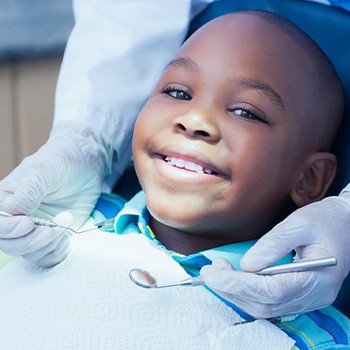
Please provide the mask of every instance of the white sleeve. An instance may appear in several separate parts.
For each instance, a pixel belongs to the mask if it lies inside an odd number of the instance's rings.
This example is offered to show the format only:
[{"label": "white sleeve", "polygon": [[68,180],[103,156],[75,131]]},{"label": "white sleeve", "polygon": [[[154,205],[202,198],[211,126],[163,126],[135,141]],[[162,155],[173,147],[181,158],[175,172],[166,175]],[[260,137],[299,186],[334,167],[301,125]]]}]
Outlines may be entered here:
[{"label": "white sleeve", "polygon": [[348,193],[350,193],[350,182],[341,192],[341,194],[343,194],[347,192]]},{"label": "white sleeve", "polygon": [[213,0],[190,1],[192,0],[76,0],[74,4],[76,24],[68,41],[57,85],[56,96],[54,125],[62,121],[73,121],[93,127],[96,132],[102,134],[106,140],[117,151],[119,167],[113,171],[122,171],[131,154],[131,141],[134,122],[139,111],[158,79],[165,66],[173,56],[184,40],[191,17]]}]

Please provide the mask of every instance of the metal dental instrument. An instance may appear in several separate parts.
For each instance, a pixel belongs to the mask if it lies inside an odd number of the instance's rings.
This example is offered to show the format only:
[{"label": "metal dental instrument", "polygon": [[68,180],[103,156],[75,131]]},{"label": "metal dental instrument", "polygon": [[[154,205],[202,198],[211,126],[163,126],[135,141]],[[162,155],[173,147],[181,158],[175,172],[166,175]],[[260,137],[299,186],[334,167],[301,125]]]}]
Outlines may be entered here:
[{"label": "metal dental instrument", "polygon": [[103,231],[113,231],[114,229],[114,225],[115,217],[111,217],[113,218],[103,220],[103,221],[96,223],[94,228],[92,229],[99,229]]},{"label": "metal dental instrument", "polygon": [[137,285],[144,288],[161,288],[177,286],[200,286],[204,285],[204,280],[202,276],[199,276],[190,278],[176,282],[165,284],[157,284],[157,279],[147,271],[141,269],[135,268],[130,271],[129,276],[132,281]]},{"label": "metal dental instrument", "polygon": [[[115,217],[108,219],[104,220],[101,222],[95,224],[94,227],[83,230],[81,230],[77,231],[69,227],[57,224],[51,220],[44,219],[36,217],[29,216],[34,222],[36,226],[43,226],[55,228],[60,228],[65,229],[77,234],[83,233],[97,229],[100,229],[104,231],[108,231],[113,230]],[[0,211],[0,216],[4,216],[9,217],[14,216],[4,211]]]},{"label": "metal dental instrument", "polygon": [[[335,257],[329,257],[327,258],[323,258],[311,260],[303,261],[299,261],[291,263],[268,267],[259,271],[255,272],[255,274],[262,275],[271,275],[289,272],[297,272],[310,270],[318,268],[334,266],[338,263]],[[205,284],[202,276],[193,277],[176,282],[164,284],[158,284],[156,278],[152,276],[149,272],[141,269],[135,268],[130,271],[129,276],[132,281],[139,286],[145,288],[161,288],[177,286],[201,286]]]},{"label": "metal dental instrument", "polygon": [[[51,220],[44,219],[36,217],[29,216],[34,222],[35,225],[39,226],[43,226],[55,228],[60,228],[68,230],[74,233],[81,233],[69,227],[64,226],[56,224],[56,223]],[[12,217],[13,215],[10,214],[3,211],[0,211],[0,216]],[[86,231],[81,231],[84,232]]]},{"label": "metal dental instrument", "polygon": [[113,232],[114,230],[114,225],[115,217],[112,218],[103,220],[103,221],[93,224],[95,225],[91,228],[90,228],[83,230],[76,231],[74,232],[79,234],[87,232],[98,229],[107,232]]},{"label": "metal dental instrument", "polygon": [[94,224],[94,227],[90,228],[80,231],[75,232],[79,234],[94,230],[98,229],[107,232],[113,232],[114,230],[114,225],[115,217],[111,217],[113,218],[102,220],[104,221],[99,222]]}]

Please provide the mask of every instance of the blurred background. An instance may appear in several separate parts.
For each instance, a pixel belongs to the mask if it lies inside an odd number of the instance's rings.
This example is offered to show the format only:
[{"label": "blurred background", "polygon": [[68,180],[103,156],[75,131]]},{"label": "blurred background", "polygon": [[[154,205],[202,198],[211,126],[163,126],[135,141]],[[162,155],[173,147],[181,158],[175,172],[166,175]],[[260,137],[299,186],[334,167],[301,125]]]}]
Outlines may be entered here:
[{"label": "blurred background", "polygon": [[0,0],[0,145],[0,180],[4,177],[19,164],[24,157],[33,153],[45,142],[51,129],[53,117],[55,87],[64,50],[68,37],[73,27],[73,22],[72,0]]}]

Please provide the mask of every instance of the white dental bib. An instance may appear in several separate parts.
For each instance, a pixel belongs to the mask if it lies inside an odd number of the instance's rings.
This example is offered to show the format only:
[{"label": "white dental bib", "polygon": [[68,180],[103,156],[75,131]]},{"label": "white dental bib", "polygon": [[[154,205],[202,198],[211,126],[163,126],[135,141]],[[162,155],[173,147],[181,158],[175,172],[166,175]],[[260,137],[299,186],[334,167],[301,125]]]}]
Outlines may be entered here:
[{"label": "white dental bib", "polygon": [[240,320],[240,316],[203,287],[180,287],[164,289],[143,289],[132,283],[128,276],[130,270],[136,267],[143,268],[151,272],[161,282],[175,281],[188,277],[187,273],[175,261],[143,235],[136,234],[120,235],[93,231],[87,234],[72,236],[70,255],[64,262],[51,269],[38,268],[22,259],[15,260],[0,270],[0,344],[2,349],[51,349],[91,349],[95,350],[124,349],[249,349],[290,349],[295,342],[268,321],[260,321],[236,326],[232,325]]}]

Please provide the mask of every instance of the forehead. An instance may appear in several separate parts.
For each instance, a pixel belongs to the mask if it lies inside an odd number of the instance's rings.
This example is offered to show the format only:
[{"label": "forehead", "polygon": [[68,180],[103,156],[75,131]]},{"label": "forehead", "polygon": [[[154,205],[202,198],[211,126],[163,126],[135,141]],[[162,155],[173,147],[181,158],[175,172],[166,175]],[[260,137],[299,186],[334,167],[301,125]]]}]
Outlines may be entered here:
[{"label": "forehead", "polygon": [[210,55],[216,55],[218,58],[230,54],[234,56],[242,54],[241,50],[247,50],[251,54],[255,52],[256,58],[263,57],[275,58],[280,60],[285,59],[287,54],[291,58],[295,58],[301,56],[309,59],[303,49],[295,40],[276,25],[269,22],[265,19],[255,15],[240,13],[232,13],[213,20],[205,25],[192,35],[182,47],[179,53],[186,52],[196,53],[198,51],[203,54]]},{"label": "forehead", "polygon": [[[314,63],[302,47],[290,36],[277,26],[260,17],[250,14],[235,13],[222,16],[208,23],[196,32],[187,40],[178,53],[176,57],[191,57],[203,72],[208,74],[212,73],[228,77],[238,75],[245,75],[249,80],[251,74],[254,79],[267,80],[278,89],[284,91],[288,82],[292,82],[294,88],[313,91],[308,84],[313,84]],[[296,91],[285,92],[291,95],[291,99]]]}]

